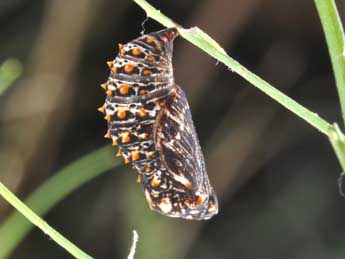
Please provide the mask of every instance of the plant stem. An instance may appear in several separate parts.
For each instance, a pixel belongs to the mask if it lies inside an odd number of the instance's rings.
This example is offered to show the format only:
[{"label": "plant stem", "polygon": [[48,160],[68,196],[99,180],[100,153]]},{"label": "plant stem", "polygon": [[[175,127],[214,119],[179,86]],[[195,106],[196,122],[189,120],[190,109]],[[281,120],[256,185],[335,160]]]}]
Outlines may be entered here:
[{"label": "plant stem", "polygon": [[13,82],[18,79],[18,78],[22,73],[22,66],[20,62],[18,60],[14,59],[7,59],[0,67],[0,95],[6,91],[11,85],[12,87]]},{"label": "plant stem", "polygon": [[39,217],[29,208],[22,202],[8,189],[0,182],[0,194],[14,207],[20,212],[29,220],[38,227],[46,234],[52,239],[66,250],[71,254],[77,258],[83,258],[87,259],[92,258],[81,250],[55,230]]},{"label": "plant stem", "polygon": [[315,4],[318,12],[325,35],[332,64],[337,88],[340,101],[340,105],[341,109],[343,122],[345,123],[345,41],[344,30],[342,26],[341,20],[334,0],[315,0]]},{"label": "plant stem", "polygon": [[334,124],[329,130],[329,138],[333,148],[340,163],[342,167],[344,172],[345,172],[345,155],[344,157],[345,151],[345,137],[343,133],[340,130],[339,126],[335,123]]},{"label": "plant stem", "polygon": [[[116,166],[118,160],[113,160],[110,155],[111,153],[110,147],[103,147],[84,156],[57,172],[32,193],[25,201],[26,204],[35,211],[37,215],[44,216],[52,208],[69,194],[82,185],[104,172]],[[0,253],[0,258],[8,258],[14,249],[33,227],[18,211],[14,211],[0,227],[0,242],[1,246]]]},{"label": "plant stem", "polygon": [[222,47],[208,35],[197,27],[193,27],[192,29],[185,29],[175,23],[159,11],[157,10],[144,0],[133,0],[144,9],[148,17],[150,17],[168,27],[176,27],[183,38],[184,38],[230,68],[233,71],[237,73],[245,79],[289,110],[304,120],[324,134],[328,135],[331,126],[328,122],[321,118],[319,116],[298,103],[253,73],[248,70],[235,60],[228,56]]},{"label": "plant stem", "polygon": [[[229,56],[219,44],[208,35],[198,28],[194,27],[190,29],[185,29],[175,23],[144,0],[133,0],[146,11],[147,16],[159,22],[167,27],[176,27],[181,35],[181,36],[219,61],[241,76],[253,85],[314,127],[324,134],[328,136],[334,150],[344,171],[345,171],[345,143],[345,139],[343,134],[337,125],[333,126],[319,116],[298,103],[258,76],[248,70]],[[315,0],[320,13],[322,23],[323,23],[336,77],[338,90],[341,102],[344,120],[345,122],[345,63],[344,59],[345,53],[345,48],[344,35],[336,7],[333,0]]]}]

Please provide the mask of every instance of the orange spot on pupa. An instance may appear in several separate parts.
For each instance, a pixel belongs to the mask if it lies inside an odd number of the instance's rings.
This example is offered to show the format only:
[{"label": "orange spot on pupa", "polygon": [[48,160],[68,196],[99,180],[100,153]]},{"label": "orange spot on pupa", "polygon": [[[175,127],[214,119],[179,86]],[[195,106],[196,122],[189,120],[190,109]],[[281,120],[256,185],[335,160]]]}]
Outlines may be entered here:
[{"label": "orange spot on pupa", "polygon": [[107,88],[107,82],[104,83],[100,85],[105,91]]},{"label": "orange spot on pupa", "polygon": [[109,88],[106,92],[107,95],[112,96],[113,92],[114,91],[110,89]]},{"label": "orange spot on pupa", "polygon": [[118,150],[117,155],[116,153],[116,157],[118,157],[122,156],[122,154],[121,150]]},{"label": "orange spot on pupa", "polygon": [[119,109],[117,113],[118,118],[121,119],[125,119],[127,115],[127,111],[123,109]]},{"label": "orange spot on pupa", "polygon": [[126,164],[130,163],[130,160],[128,158],[124,158],[124,163]]},{"label": "orange spot on pupa", "polygon": [[115,66],[111,68],[111,71],[115,74],[117,71],[117,66],[116,68]]},{"label": "orange spot on pupa", "polygon": [[160,46],[156,46],[156,50],[160,52],[162,51],[162,48]]},{"label": "orange spot on pupa", "polygon": [[151,75],[152,73],[153,72],[148,69],[143,69],[142,72],[143,75],[148,76],[146,75]]},{"label": "orange spot on pupa", "polygon": [[141,175],[138,175],[136,182],[140,184],[141,183],[142,183]]},{"label": "orange spot on pupa", "polygon": [[124,49],[122,44],[118,44],[119,50],[121,55],[125,55],[126,54],[126,50]]},{"label": "orange spot on pupa", "polygon": [[201,205],[203,203],[203,199],[199,194],[197,197],[196,203],[199,205]]},{"label": "orange spot on pupa", "polygon": [[147,166],[145,169],[146,174],[147,173],[150,173],[152,171],[151,167]]},{"label": "orange spot on pupa", "polygon": [[159,181],[154,178],[151,180],[151,185],[152,187],[156,187],[159,186],[160,182],[161,181]]},{"label": "orange spot on pupa", "polygon": [[134,70],[135,66],[131,64],[127,64],[124,66],[124,70],[126,73],[130,73]]},{"label": "orange spot on pupa", "polygon": [[110,114],[106,114],[108,115],[105,115],[104,119],[108,121],[112,120],[111,119],[111,115]]},{"label": "orange spot on pupa", "polygon": [[137,113],[138,116],[143,117],[147,115],[147,111],[143,108],[141,108]]},{"label": "orange spot on pupa", "polygon": [[99,112],[104,113],[105,112],[105,108],[104,105],[98,108],[98,110]]},{"label": "orange spot on pupa", "polygon": [[122,134],[121,138],[123,143],[127,143],[131,141],[130,134],[131,133],[126,132]]},{"label": "orange spot on pupa", "polygon": [[140,89],[139,92],[140,95],[142,95],[146,94],[147,91],[144,89]]},{"label": "orange spot on pupa", "polygon": [[106,62],[109,68],[112,68],[113,65],[113,61],[108,61]]},{"label": "orange spot on pupa", "polygon": [[154,56],[150,55],[148,55],[146,59],[147,61],[151,62],[155,61]]},{"label": "orange spot on pupa", "polygon": [[163,101],[161,101],[158,103],[160,107],[165,107],[165,102]]},{"label": "orange spot on pupa", "polygon": [[156,154],[155,153],[154,151],[150,151],[149,153],[148,151],[148,156],[151,157],[152,157]]},{"label": "orange spot on pupa", "polygon": [[118,142],[117,139],[113,139],[112,144],[112,146],[118,146]]},{"label": "orange spot on pupa", "polygon": [[104,136],[104,138],[109,139],[111,138],[110,132],[108,130],[107,132]]},{"label": "orange spot on pupa", "polygon": [[152,37],[148,36],[147,38],[146,36],[146,42],[149,43],[149,44],[154,42],[154,39]]},{"label": "orange spot on pupa", "polygon": [[131,157],[133,161],[139,160],[140,158],[140,152],[138,151],[132,151],[131,153]]},{"label": "orange spot on pupa", "polygon": [[192,186],[191,182],[187,181],[186,183],[185,181],[185,186],[187,189],[191,189],[192,187]]},{"label": "orange spot on pupa", "polygon": [[146,139],[148,137],[148,133],[142,133],[138,135],[138,138],[141,139]]},{"label": "orange spot on pupa", "polygon": [[134,56],[138,56],[142,53],[140,49],[136,48],[135,47],[132,51],[132,53]]},{"label": "orange spot on pupa", "polygon": [[128,94],[130,86],[126,84],[124,84],[119,87],[119,92],[121,95],[125,95]]},{"label": "orange spot on pupa", "polygon": [[125,55],[126,54],[126,50],[124,49],[122,44],[118,44],[120,53],[121,55]]}]

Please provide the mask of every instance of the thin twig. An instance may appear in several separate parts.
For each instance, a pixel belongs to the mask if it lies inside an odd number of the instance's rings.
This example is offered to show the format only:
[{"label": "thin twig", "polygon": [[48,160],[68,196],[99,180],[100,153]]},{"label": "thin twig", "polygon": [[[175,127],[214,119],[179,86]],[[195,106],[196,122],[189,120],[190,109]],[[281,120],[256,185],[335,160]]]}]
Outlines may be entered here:
[{"label": "thin twig", "polygon": [[128,254],[128,259],[134,259],[134,257],[136,250],[137,243],[139,239],[138,232],[137,234],[136,230],[133,230],[133,239],[132,244],[129,255]]},{"label": "thin twig", "polygon": [[315,0],[315,3],[321,22],[325,35],[332,64],[334,74],[336,82],[337,89],[340,102],[340,106],[342,113],[343,122],[345,123],[345,58],[344,54],[345,40],[344,29],[334,0]]},{"label": "thin twig", "polygon": [[58,244],[75,257],[79,259],[93,259],[85,253],[54,229],[50,226],[44,220],[39,217],[28,207],[21,201],[8,189],[0,182],[0,195],[6,200],[21,213],[33,224],[39,228],[47,235]]},{"label": "thin twig", "polygon": [[[56,172],[41,185],[31,194],[25,199],[25,204],[33,210],[37,216],[43,217],[45,215],[63,199],[72,192],[84,184],[90,181],[103,172],[107,171],[111,168],[116,168],[120,162],[120,160],[114,160],[111,155],[110,147],[103,147],[83,156],[79,159],[75,160],[70,164]],[[22,216],[20,212],[14,211],[0,226],[0,258],[9,258],[13,251],[34,226]]]}]

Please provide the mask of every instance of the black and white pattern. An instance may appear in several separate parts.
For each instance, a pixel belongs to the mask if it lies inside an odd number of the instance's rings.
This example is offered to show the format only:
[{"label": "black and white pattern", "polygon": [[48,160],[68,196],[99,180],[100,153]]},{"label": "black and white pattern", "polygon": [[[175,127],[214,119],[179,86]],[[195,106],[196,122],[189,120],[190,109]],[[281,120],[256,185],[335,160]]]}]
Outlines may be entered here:
[{"label": "black and white pattern", "polygon": [[107,62],[111,70],[108,81],[102,85],[107,94],[105,103],[99,110],[105,114],[105,118],[108,122],[108,131],[105,137],[112,139],[114,146],[119,146],[118,154],[124,157],[125,163],[131,163],[138,172],[138,182],[142,184],[146,198],[151,209],[168,216],[199,220],[208,219],[218,213],[218,205],[216,196],[209,182],[202,153],[192,119],[189,106],[183,90],[175,84],[173,75],[172,60],[173,39],[178,35],[176,28],[170,28],[160,31],[144,35],[124,45],[119,44],[119,54],[114,61]]}]

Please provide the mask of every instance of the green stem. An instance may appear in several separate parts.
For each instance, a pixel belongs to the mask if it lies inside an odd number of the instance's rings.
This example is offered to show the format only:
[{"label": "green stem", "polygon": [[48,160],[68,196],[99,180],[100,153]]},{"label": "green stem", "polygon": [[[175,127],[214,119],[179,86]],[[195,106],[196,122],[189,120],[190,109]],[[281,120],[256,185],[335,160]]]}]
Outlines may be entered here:
[{"label": "green stem", "polygon": [[18,60],[14,59],[7,59],[0,67],[0,95],[4,93],[11,85],[12,87],[13,82],[18,79],[18,78],[22,73],[22,66],[20,62]]},{"label": "green stem", "polygon": [[194,27],[190,29],[185,29],[175,23],[159,11],[157,10],[144,0],[133,0],[144,9],[148,17],[150,17],[168,27],[176,27],[183,38],[184,38],[230,68],[233,71],[237,73],[249,82],[295,114],[326,135],[328,135],[328,131],[331,126],[328,122],[321,118],[316,114],[301,105],[253,73],[248,70],[235,60],[228,56],[222,47],[208,35],[197,27]]},{"label": "green stem", "polygon": [[[25,201],[26,204],[35,211],[38,216],[43,216],[59,202],[69,194],[82,185],[104,172],[116,166],[117,161],[111,158],[111,152],[110,147],[103,147],[79,159],[57,172],[30,195]],[[1,246],[0,253],[0,258],[8,258],[12,252],[19,243],[33,227],[18,211],[12,213],[4,223],[0,226],[0,242]]]},{"label": "green stem", "polygon": [[334,73],[339,97],[342,117],[345,124],[345,41],[344,30],[342,26],[341,20],[334,0],[315,0],[315,4],[317,8],[325,35],[329,51]]},{"label": "green stem", "polygon": [[[190,29],[185,29],[175,23],[144,0],[133,0],[145,10],[147,16],[159,22],[167,27],[176,27],[181,35],[181,36],[219,61],[223,63],[233,71],[241,76],[253,85],[292,112],[329,137],[329,138],[344,171],[345,171],[345,149],[342,147],[345,146],[345,140],[342,133],[338,127],[333,126],[325,120],[319,117],[319,116],[298,103],[253,73],[248,70],[228,55],[221,46],[208,35],[198,28],[194,27]],[[342,106],[343,116],[345,107],[345,60],[344,62],[345,50],[344,35],[336,7],[333,0],[315,0],[323,23],[337,81],[337,85]]]},{"label": "green stem", "polygon": [[343,133],[341,131],[339,127],[335,122],[334,124],[329,130],[329,138],[336,155],[341,165],[344,172],[345,172],[345,137]]},{"label": "green stem", "polygon": [[88,258],[86,259],[93,258],[88,255],[82,251],[72,243],[51,227],[43,220],[39,217],[29,208],[22,202],[8,189],[0,182],[0,194],[14,207],[21,213],[30,221],[39,228],[52,239],[66,250],[71,254],[77,258]]}]

